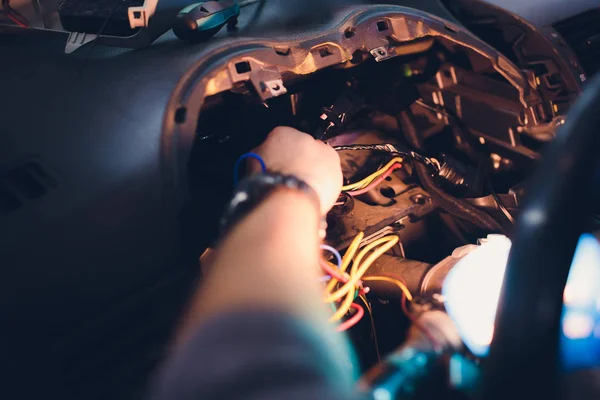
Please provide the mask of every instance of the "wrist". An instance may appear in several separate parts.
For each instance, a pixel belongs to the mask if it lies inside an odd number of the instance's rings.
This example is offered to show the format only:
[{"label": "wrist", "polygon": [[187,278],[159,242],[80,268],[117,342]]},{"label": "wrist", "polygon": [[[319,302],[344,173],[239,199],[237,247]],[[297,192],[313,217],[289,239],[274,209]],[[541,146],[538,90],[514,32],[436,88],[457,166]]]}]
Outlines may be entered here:
[{"label": "wrist", "polygon": [[[320,216],[320,201],[318,196],[312,187],[302,180],[290,175],[284,175],[271,172],[252,176],[241,183],[234,194],[232,199],[226,209],[221,222],[221,234],[224,234],[244,218],[251,213],[271,196],[276,193],[290,192],[295,196],[301,196],[307,201],[311,202],[315,213]],[[324,236],[324,227],[319,227],[320,234]],[[288,196],[288,200],[293,199]]]},{"label": "wrist", "polygon": [[204,270],[203,287],[193,305],[186,322],[179,335],[185,341],[193,327],[212,315],[222,312],[239,309],[284,310],[288,313],[304,316],[314,317],[315,311],[321,304],[322,285],[317,281],[321,274],[319,266],[319,239],[316,234],[319,224],[319,215],[310,199],[300,192],[283,188],[276,188],[256,208],[234,226],[222,240],[213,254],[210,266]]},{"label": "wrist", "polygon": [[[269,269],[269,265],[274,266],[279,271],[288,275],[301,271],[308,272],[312,270],[318,271],[319,244],[320,240],[317,234],[320,222],[319,214],[310,199],[299,192],[283,188],[277,188],[246,217],[233,227],[218,247],[223,259],[230,257],[238,257],[240,248],[251,249],[253,256],[245,259],[245,263],[237,263],[240,268],[249,271],[255,271]],[[295,263],[302,267],[294,268]],[[232,264],[229,268],[238,268]]]}]

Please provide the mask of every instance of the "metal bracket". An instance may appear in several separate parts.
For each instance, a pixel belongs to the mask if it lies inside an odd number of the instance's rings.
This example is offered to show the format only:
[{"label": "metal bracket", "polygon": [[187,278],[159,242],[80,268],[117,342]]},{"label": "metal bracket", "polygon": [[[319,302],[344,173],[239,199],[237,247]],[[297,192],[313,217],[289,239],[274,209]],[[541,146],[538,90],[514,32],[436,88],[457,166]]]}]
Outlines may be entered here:
[{"label": "metal bracket", "polygon": [[260,91],[260,95],[263,100],[270,98],[276,97],[283,94],[287,93],[287,89],[285,87],[281,78],[269,80],[262,80],[257,84],[253,82],[256,88]]},{"label": "metal bracket", "polygon": [[370,50],[370,54],[375,58],[376,62],[380,62],[394,57],[397,55],[395,49],[396,48],[391,47],[381,46]]},{"label": "metal bracket", "polygon": [[83,33],[77,32],[70,32],[67,41],[65,48],[65,53],[70,54],[79,48],[92,41],[98,38],[96,34]]},{"label": "metal bracket", "polygon": [[158,0],[145,0],[143,6],[129,7],[128,10],[128,17],[131,29],[148,27],[150,18],[153,16],[157,8]]},{"label": "metal bracket", "polygon": [[284,85],[281,74],[278,69],[265,67],[251,59],[241,59],[229,64],[229,70],[232,82],[240,82],[250,80],[261,100],[264,101],[287,93],[287,89]]}]

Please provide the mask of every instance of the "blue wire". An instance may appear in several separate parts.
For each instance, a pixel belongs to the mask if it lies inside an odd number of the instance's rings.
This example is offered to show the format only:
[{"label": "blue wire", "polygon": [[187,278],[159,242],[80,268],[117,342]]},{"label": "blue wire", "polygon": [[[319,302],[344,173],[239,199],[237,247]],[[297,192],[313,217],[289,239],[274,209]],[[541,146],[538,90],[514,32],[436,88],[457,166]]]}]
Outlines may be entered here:
[{"label": "blue wire", "polygon": [[338,269],[341,269],[342,262],[342,258],[339,252],[334,248],[328,245],[322,244],[321,243],[320,247],[323,251],[324,250],[331,252],[335,257],[337,261],[337,265]]},{"label": "blue wire", "polygon": [[233,179],[234,187],[237,187],[239,182],[239,170],[241,163],[245,160],[249,158],[254,158],[260,163],[261,167],[263,173],[265,173],[267,169],[264,161],[261,156],[253,152],[249,152],[244,154],[239,157],[234,166]]}]

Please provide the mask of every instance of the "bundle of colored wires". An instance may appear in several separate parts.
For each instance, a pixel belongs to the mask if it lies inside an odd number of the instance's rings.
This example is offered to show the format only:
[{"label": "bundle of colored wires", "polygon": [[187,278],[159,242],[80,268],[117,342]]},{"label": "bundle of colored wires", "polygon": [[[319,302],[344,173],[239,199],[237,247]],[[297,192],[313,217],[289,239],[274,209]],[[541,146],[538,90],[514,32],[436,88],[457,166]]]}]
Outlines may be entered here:
[{"label": "bundle of colored wires", "polygon": [[22,15],[10,6],[10,0],[1,0],[2,7],[2,11],[5,16],[17,25],[21,27],[25,27],[26,28],[30,26],[28,20]]},{"label": "bundle of colored wires", "polygon": [[[339,269],[326,286],[324,301],[328,303],[340,303],[334,313],[330,318],[330,321],[334,322],[343,318],[351,308],[357,310],[354,316],[340,325],[339,329],[344,330],[357,323],[360,318],[355,316],[360,313],[358,307],[361,307],[353,302],[357,297],[367,293],[368,289],[363,287],[363,283],[361,279],[375,261],[383,254],[389,250],[398,243],[399,239],[396,235],[387,236],[374,241],[363,248],[357,253],[361,242],[364,236],[364,232],[360,232],[354,239],[348,248],[343,258]],[[346,272],[352,262],[349,273]],[[337,285],[341,286],[335,289]]]},{"label": "bundle of colored wires", "polygon": [[340,253],[334,248],[330,246],[321,244],[320,248],[323,250],[330,251],[335,257],[338,265],[334,265],[327,261],[323,259],[320,260],[321,267],[331,278],[336,280],[345,282],[348,280],[348,276],[341,271],[342,259]]},{"label": "bundle of colored wires", "polygon": [[439,172],[441,165],[437,159],[424,156],[416,151],[404,148],[396,144],[386,143],[377,144],[364,145],[358,144],[350,145],[332,146],[337,151],[377,151],[391,154],[395,156],[399,156],[407,158],[420,163],[428,167],[435,176]]},{"label": "bundle of colored wires", "polygon": [[342,190],[352,196],[363,194],[371,190],[382,182],[393,173],[393,171],[402,167],[403,158],[399,157],[394,157],[383,167],[365,178],[357,182],[343,186]]},{"label": "bundle of colored wires", "polygon": [[350,196],[358,196],[368,192],[375,188],[391,175],[395,170],[402,168],[402,164],[396,163],[391,167],[382,175],[373,181],[367,186],[361,189],[356,190],[347,192]]}]

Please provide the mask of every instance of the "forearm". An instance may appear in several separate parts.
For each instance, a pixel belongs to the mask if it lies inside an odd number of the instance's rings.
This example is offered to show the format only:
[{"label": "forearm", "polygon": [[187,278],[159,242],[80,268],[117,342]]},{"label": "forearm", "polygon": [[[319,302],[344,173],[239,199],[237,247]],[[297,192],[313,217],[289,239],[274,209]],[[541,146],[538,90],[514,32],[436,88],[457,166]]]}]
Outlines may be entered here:
[{"label": "forearm", "polygon": [[[260,192],[260,184],[273,183],[276,175],[256,177],[256,182],[246,181],[246,185],[255,191],[239,188],[226,214],[227,221],[235,224],[203,265],[204,276],[184,320],[171,356],[156,390],[160,399],[186,398],[311,399],[347,399],[352,397],[351,353],[343,336],[336,333],[328,318],[331,311],[323,301],[322,273],[319,266],[320,216],[328,212],[338,197],[342,182],[338,154],[325,144],[291,128],[277,128],[257,150],[271,171],[278,171],[283,176],[292,176],[311,187],[318,201],[299,184],[273,184],[269,192]],[[261,202],[250,213],[243,214],[257,202]],[[246,216],[237,222],[238,216]]]},{"label": "forearm", "polygon": [[324,307],[322,301],[322,288],[319,283],[319,213],[311,199],[303,193],[285,189],[278,189],[230,231],[213,256],[203,283],[194,300],[185,322],[183,332],[189,332],[191,328],[214,314],[224,311],[240,309],[249,310],[253,309],[282,311],[305,319],[318,319]]}]

